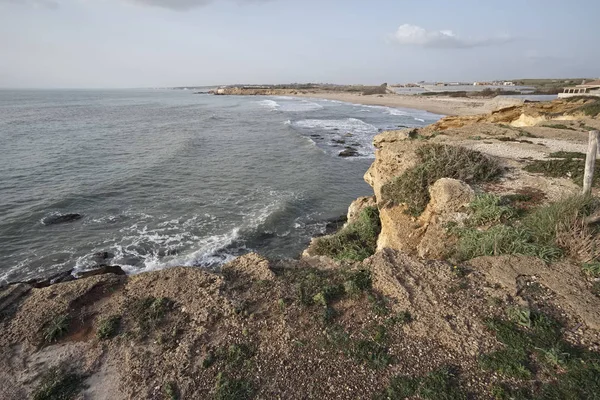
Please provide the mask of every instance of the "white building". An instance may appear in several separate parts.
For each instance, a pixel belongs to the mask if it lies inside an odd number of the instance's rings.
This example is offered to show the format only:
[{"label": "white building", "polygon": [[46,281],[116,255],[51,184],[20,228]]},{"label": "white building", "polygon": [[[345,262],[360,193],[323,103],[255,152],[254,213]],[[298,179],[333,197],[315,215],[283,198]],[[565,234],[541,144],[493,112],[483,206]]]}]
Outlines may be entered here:
[{"label": "white building", "polygon": [[579,96],[600,96],[600,80],[596,80],[588,83],[583,83],[574,87],[567,87],[563,89],[563,93],[558,93],[558,98],[565,98]]}]

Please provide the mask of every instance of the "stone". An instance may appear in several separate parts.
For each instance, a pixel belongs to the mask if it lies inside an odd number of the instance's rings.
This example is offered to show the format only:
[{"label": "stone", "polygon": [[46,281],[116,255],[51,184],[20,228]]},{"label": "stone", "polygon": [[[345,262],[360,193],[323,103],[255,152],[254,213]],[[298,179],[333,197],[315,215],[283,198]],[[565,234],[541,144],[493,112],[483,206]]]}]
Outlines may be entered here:
[{"label": "stone", "polygon": [[274,279],[274,275],[270,268],[270,262],[265,258],[255,253],[251,253],[237,258],[231,262],[222,266],[221,271],[227,278],[234,278],[232,279],[242,278],[246,280],[255,281],[265,280],[270,281]]},{"label": "stone", "polygon": [[61,214],[51,215],[43,218],[42,223],[47,226],[52,225],[73,222],[79,220],[84,216],[77,213],[70,213],[68,214]]},{"label": "stone", "polygon": [[364,197],[360,197],[352,202],[348,209],[347,216],[347,223],[351,223],[356,221],[363,210],[368,207],[377,207],[375,196],[368,196]]}]

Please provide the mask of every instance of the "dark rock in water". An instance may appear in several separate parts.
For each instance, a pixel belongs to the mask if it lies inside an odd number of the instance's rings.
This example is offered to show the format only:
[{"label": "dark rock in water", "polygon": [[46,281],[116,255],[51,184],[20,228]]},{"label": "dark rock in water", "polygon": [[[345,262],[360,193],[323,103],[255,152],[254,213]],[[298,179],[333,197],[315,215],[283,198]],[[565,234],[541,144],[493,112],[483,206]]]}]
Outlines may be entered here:
[{"label": "dark rock in water", "polygon": [[336,131],[339,131],[339,128],[335,128],[332,130]]},{"label": "dark rock in water", "polygon": [[345,136],[347,137],[351,137],[354,135],[351,133],[346,133]]},{"label": "dark rock in water", "polygon": [[75,278],[72,274],[74,269],[71,269],[66,271],[60,272],[45,278],[34,279],[24,282],[25,283],[35,288],[44,288],[59,283],[67,282],[75,280]]},{"label": "dark rock in water", "polygon": [[126,275],[125,271],[123,271],[121,267],[117,266],[102,265],[90,271],[85,271],[77,274],[76,278],[79,279],[87,278],[100,275],[109,274],[122,275]]},{"label": "dark rock in water", "polygon": [[94,254],[94,258],[97,260],[105,260],[114,258],[114,254],[106,251],[101,251],[103,252],[98,252]]},{"label": "dark rock in water", "polygon": [[42,222],[45,226],[72,222],[82,219],[83,215],[76,213],[71,213],[69,214],[60,214],[48,216],[43,218]]},{"label": "dark rock in water", "polygon": [[342,216],[328,220],[326,225],[325,228],[325,235],[329,235],[334,233],[341,229],[343,226],[347,221],[347,217],[346,215],[342,215]]},{"label": "dark rock in water", "polygon": [[309,136],[316,138],[321,138],[321,136],[316,134],[312,134]]},{"label": "dark rock in water", "polygon": [[339,153],[339,156],[342,157],[350,157],[357,156],[358,154],[357,150],[351,147],[346,147],[344,150]]},{"label": "dark rock in water", "polygon": [[334,139],[333,142],[336,143],[341,144],[345,144],[346,142],[345,140],[339,139]]},{"label": "dark rock in water", "polygon": [[353,146],[360,146],[360,143],[355,142],[355,143],[350,144]]}]

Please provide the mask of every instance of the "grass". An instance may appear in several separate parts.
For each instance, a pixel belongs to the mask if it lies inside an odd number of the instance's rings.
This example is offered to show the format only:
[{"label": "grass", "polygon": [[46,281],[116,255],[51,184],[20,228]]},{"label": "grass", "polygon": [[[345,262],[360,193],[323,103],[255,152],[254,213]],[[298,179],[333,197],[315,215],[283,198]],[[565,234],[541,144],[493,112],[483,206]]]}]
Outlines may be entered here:
[{"label": "grass", "polygon": [[466,394],[462,391],[458,382],[457,375],[451,367],[442,367],[435,370],[423,377],[397,376],[391,379],[390,383],[383,393],[375,396],[375,400],[399,399],[411,398],[415,396],[427,400],[458,400],[467,398]]},{"label": "grass", "polygon": [[254,391],[251,383],[244,379],[233,379],[222,373],[218,373],[214,396],[214,400],[246,400],[251,398]]},{"label": "grass", "polygon": [[172,381],[170,381],[165,384],[163,388],[165,396],[170,400],[179,400],[180,398],[180,394],[176,383]]},{"label": "grass", "polygon": [[111,338],[115,336],[118,332],[121,322],[121,316],[111,316],[107,318],[100,321],[96,334],[97,338],[101,340],[106,340]]},{"label": "grass", "polygon": [[[559,322],[548,316],[538,312],[530,311],[521,315],[520,320],[514,320],[493,319],[488,321],[488,327],[495,332],[497,339],[504,345],[502,349],[480,357],[480,367],[495,371],[510,380],[492,390],[497,399],[600,399],[600,354],[572,346],[562,338],[562,327]],[[545,376],[543,381],[535,380],[536,377]],[[521,318],[527,317],[529,321],[525,323]]]},{"label": "grass", "polygon": [[600,113],[600,99],[596,99],[596,100],[589,102],[585,102],[587,103],[577,109],[587,116],[592,117],[598,116]]},{"label": "grass", "polygon": [[70,321],[70,315],[64,314],[55,317],[47,323],[43,333],[43,336],[46,343],[55,343],[67,333]]},{"label": "grass", "polygon": [[543,127],[556,129],[571,130],[577,130],[573,128],[563,124],[547,124],[549,125],[544,125]]},{"label": "grass", "polygon": [[328,307],[337,300],[346,295],[355,296],[363,292],[371,289],[372,282],[370,271],[366,270],[345,270],[327,271],[308,269],[304,269],[296,272],[294,277],[296,281],[294,283],[296,293],[296,297],[301,304],[308,307],[316,304],[324,307]]},{"label": "grass", "polygon": [[69,372],[60,367],[54,367],[49,370],[42,376],[40,384],[32,394],[32,400],[67,400],[74,399],[79,393],[83,387],[84,377],[80,375]]},{"label": "grass", "polygon": [[516,214],[516,210],[507,204],[507,201],[497,195],[484,193],[477,195],[470,205],[470,208],[472,213],[469,219],[470,223],[477,225],[477,226],[492,223],[502,222],[512,219]]},{"label": "grass", "polygon": [[[536,209],[525,215],[522,219],[511,224],[498,224],[483,230],[475,228],[457,229],[459,240],[457,247],[457,252],[460,259],[469,259],[479,256],[492,256],[506,254],[519,254],[538,257],[546,261],[559,259],[565,252],[577,256],[594,253],[596,241],[592,232],[573,229],[581,226],[580,220],[593,212],[596,206],[593,198],[581,196],[572,196]],[[486,201],[482,209],[490,211],[477,215],[476,222],[487,222],[491,218],[483,218],[489,215],[494,218],[502,214],[496,208],[491,201]],[[586,255],[588,259],[596,256]]]},{"label": "grass", "polygon": [[420,147],[415,151],[418,158],[417,164],[382,187],[382,200],[386,205],[405,204],[407,208],[405,212],[416,217],[423,212],[430,199],[428,188],[440,178],[451,178],[458,179],[470,184],[489,181],[500,175],[502,169],[496,161],[479,152],[460,147],[429,143]]},{"label": "grass", "polygon": [[594,262],[590,263],[586,263],[582,265],[582,270],[587,274],[593,277],[600,277],[600,262]]},{"label": "grass", "polygon": [[172,306],[172,301],[165,298],[146,297],[138,300],[133,304],[132,310],[139,332],[143,334],[147,334],[151,330],[160,324],[163,319]]},{"label": "grass", "polygon": [[357,221],[349,224],[340,231],[333,235],[317,238],[314,245],[314,254],[327,256],[337,260],[346,260],[361,261],[374,254],[376,250],[378,236],[380,232],[381,228],[378,209],[375,207],[366,207],[359,215]]},{"label": "grass", "polygon": [[548,155],[549,158],[572,159],[581,159],[585,160],[586,156],[586,154],[578,152],[557,151],[559,152],[554,152]]},{"label": "grass", "polygon": [[343,351],[345,355],[354,359],[357,363],[364,364],[374,369],[379,369],[384,368],[393,362],[392,356],[389,354],[389,350],[385,343],[387,339],[387,332],[385,326],[377,326],[373,332],[359,339],[352,338],[341,325],[335,325],[327,328],[325,336],[326,343],[334,348]]},{"label": "grass", "polygon": [[[572,181],[581,186],[583,184],[583,180],[585,168],[585,159],[567,158],[564,159],[535,160],[523,168],[525,171],[533,173],[540,173],[546,176],[556,178],[570,178]],[[593,183],[595,185],[597,184],[600,178],[600,174],[597,170],[594,174]]]}]

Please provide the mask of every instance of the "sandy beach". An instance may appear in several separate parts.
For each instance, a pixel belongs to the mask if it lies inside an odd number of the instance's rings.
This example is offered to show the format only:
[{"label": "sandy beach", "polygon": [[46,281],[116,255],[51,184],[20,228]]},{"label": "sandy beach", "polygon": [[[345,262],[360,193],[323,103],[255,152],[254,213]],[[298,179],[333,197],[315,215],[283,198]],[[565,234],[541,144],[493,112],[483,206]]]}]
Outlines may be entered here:
[{"label": "sandy beach", "polygon": [[454,98],[444,97],[426,97],[414,95],[397,95],[393,94],[366,96],[359,94],[347,93],[321,92],[320,93],[298,94],[294,96],[303,97],[321,98],[325,99],[341,101],[358,104],[375,105],[391,107],[400,107],[418,109],[423,110],[442,115],[472,115],[489,113],[498,109],[524,103],[521,99],[505,98],[481,99]]}]

